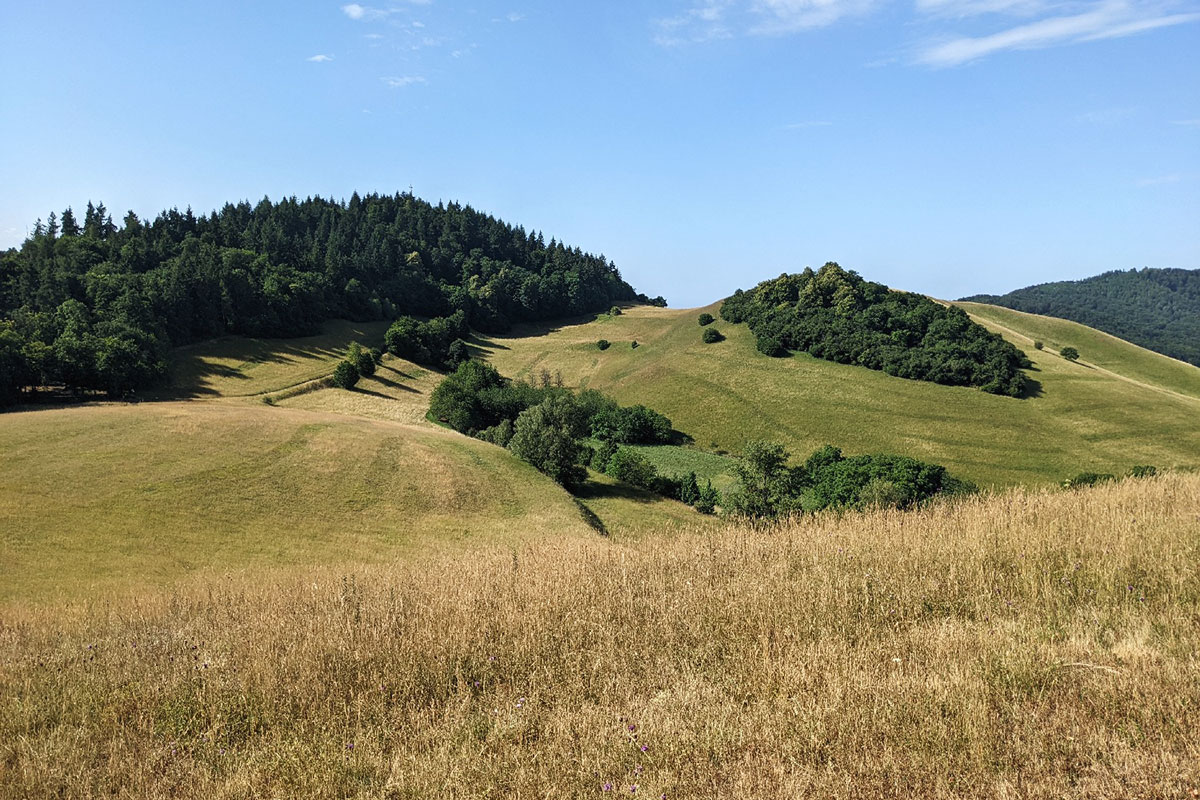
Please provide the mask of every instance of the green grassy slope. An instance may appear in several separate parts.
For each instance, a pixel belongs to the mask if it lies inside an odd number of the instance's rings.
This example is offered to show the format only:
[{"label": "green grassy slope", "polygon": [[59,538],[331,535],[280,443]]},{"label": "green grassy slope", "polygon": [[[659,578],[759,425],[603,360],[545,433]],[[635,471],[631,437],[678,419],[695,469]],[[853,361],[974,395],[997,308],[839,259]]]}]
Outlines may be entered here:
[{"label": "green grassy slope", "polygon": [[[1028,352],[1036,367],[1029,374],[1041,384],[1040,394],[1020,401],[969,389],[894,378],[879,372],[815,359],[803,354],[776,360],[757,353],[747,326],[714,323],[729,339],[718,344],[703,345],[696,317],[703,310],[716,314],[718,304],[707,309],[677,310],[636,307],[621,315],[547,329],[526,329],[482,341],[482,353],[505,374],[515,376],[560,371],[569,385],[602,389],[625,403],[642,402],[666,414],[703,449],[738,451],[749,438],[783,441],[798,458],[829,442],[850,454],[877,451],[894,452],[944,464],[955,473],[986,485],[1054,482],[1084,470],[1123,471],[1135,463],[1172,467],[1200,467],[1200,392],[1191,389],[1200,371],[1133,346],[1094,348],[1101,365],[1067,362],[1053,353],[1034,351],[1022,328],[1024,317],[1003,320],[1017,332],[1005,330],[981,315],[978,320],[1005,334]],[[1065,322],[1076,334],[1083,362],[1088,362],[1096,331]],[[603,353],[594,345],[600,337],[613,342]]]},{"label": "green grassy slope", "polygon": [[320,335],[290,339],[255,339],[240,337],[225,337],[179,348],[173,352],[170,364],[170,386],[151,394],[163,397],[213,397],[248,396],[277,391],[330,374],[350,342],[356,340],[368,347],[382,347],[388,322],[354,323],[339,319],[326,322]]},{"label": "green grassy slope", "polygon": [[306,563],[337,564],[383,561],[419,548],[475,539],[516,542],[535,535],[593,535],[569,496],[551,481],[498,447],[439,429],[266,406],[183,402],[85,407],[0,414],[0,450],[5,456],[0,483],[0,599],[90,594],[96,589],[167,583],[191,572]]},{"label": "green grassy slope", "polygon": [[1082,362],[1111,372],[1116,375],[1194,397],[1200,397],[1200,369],[1190,364],[1162,355],[1093,328],[1066,320],[1033,314],[992,305],[967,302],[955,303],[981,322],[1000,332],[1032,356],[1038,353],[1033,348],[1034,340],[1040,340],[1053,355],[1066,346],[1074,346],[1080,353]]}]

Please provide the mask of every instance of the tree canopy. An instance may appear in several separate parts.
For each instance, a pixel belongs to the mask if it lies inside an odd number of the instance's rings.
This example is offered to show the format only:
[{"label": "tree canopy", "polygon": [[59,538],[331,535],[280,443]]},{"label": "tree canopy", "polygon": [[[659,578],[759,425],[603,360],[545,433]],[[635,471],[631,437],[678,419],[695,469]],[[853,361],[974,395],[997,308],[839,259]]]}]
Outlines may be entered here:
[{"label": "tree canopy", "polygon": [[756,337],[758,350],[770,356],[783,356],[790,350],[804,351],[818,358],[880,370],[895,376],[952,385],[974,386],[988,392],[1017,397],[1025,392],[1028,380],[1021,370],[1031,365],[1026,356],[1003,338],[973,322],[961,309],[944,306],[920,295],[892,290],[881,284],[868,281],[830,261],[818,271],[809,270],[769,280],[748,291],[737,290],[721,307],[721,317],[732,323],[746,322]]},{"label": "tree canopy", "polygon": [[[23,245],[0,254],[0,399],[12,399],[22,387],[57,384],[76,389],[119,392],[148,385],[163,374],[167,348],[227,334],[280,337],[312,334],[328,319],[456,318],[475,329],[499,333],[515,322],[558,318],[610,309],[614,303],[652,300],[634,292],[610,261],[456,203],[432,205],[409,194],[354,196],[347,201],[315,198],[228,204],[206,216],[172,209],[146,221],[129,212],[118,225],[103,205],[89,204],[81,226],[71,209],[38,223]],[[429,353],[431,360],[445,361],[455,336],[444,342],[436,330],[425,332],[441,352]]]}]

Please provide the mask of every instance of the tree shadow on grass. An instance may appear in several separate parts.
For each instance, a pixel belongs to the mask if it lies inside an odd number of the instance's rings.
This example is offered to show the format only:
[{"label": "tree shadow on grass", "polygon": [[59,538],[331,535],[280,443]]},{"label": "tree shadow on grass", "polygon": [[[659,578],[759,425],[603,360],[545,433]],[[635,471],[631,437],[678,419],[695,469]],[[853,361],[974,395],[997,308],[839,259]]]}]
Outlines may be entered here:
[{"label": "tree shadow on grass", "polygon": [[404,385],[384,376],[380,375],[377,369],[375,374],[367,379],[373,380],[394,389],[411,393],[420,394],[421,392],[414,388]]},{"label": "tree shadow on grass", "polygon": [[350,390],[356,393],[369,395],[381,398],[387,400],[395,400],[395,398],[374,390],[364,388],[360,385],[357,385]]},{"label": "tree shadow on grass", "polygon": [[585,500],[607,499],[612,498],[629,500],[640,503],[649,504],[662,501],[664,498],[652,492],[625,484],[615,483],[600,483],[593,480],[589,480],[573,490],[573,495],[577,498]]},{"label": "tree shadow on grass", "polygon": [[1018,399],[1028,399],[1044,396],[1043,384],[1039,381],[1032,378],[1027,375],[1026,385]]}]

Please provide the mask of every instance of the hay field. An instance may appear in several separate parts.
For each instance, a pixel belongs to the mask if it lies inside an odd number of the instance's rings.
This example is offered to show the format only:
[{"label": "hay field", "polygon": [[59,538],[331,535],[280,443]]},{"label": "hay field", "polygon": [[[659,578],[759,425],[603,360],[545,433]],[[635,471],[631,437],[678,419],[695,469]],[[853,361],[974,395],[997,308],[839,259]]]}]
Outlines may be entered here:
[{"label": "hay field", "polygon": [[0,797],[280,798],[821,797],[1192,797],[1200,779],[1200,476],[1176,474],[1075,492],[1020,490],[915,512],[811,517],[764,531],[733,526],[627,542],[557,535],[553,526],[526,544],[353,569],[298,566],[256,580],[222,579],[109,603],[9,606],[0,628]]}]

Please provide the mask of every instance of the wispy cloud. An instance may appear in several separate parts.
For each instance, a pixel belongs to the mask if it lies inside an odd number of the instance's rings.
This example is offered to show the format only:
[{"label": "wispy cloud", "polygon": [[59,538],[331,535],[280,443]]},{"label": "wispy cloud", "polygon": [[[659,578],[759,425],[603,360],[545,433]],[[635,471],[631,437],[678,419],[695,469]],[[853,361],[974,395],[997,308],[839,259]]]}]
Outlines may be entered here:
[{"label": "wispy cloud", "polygon": [[320,63],[329,62],[333,60],[333,56],[324,54],[318,54],[310,57],[305,60],[309,62]]},{"label": "wispy cloud", "polygon": [[833,124],[831,121],[823,120],[811,120],[809,121],[804,121],[787,124],[782,127],[786,130],[798,130],[822,127],[827,127]]},{"label": "wispy cloud", "polygon": [[384,84],[390,88],[402,88],[413,85],[427,83],[426,79],[421,76],[395,76],[391,77],[383,77],[380,79]]},{"label": "wispy cloud", "polygon": [[750,27],[750,33],[762,35],[783,35],[830,25],[844,18],[868,14],[880,5],[880,0],[755,0],[750,11],[758,18]]},{"label": "wispy cloud", "polygon": [[977,37],[960,37],[927,46],[918,53],[916,61],[935,67],[955,66],[1008,50],[1034,49],[1073,43],[1126,36],[1153,29],[1192,22],[1200,20],[1200,13],[1164,14],[1158,7],[1126,0],[1106,0],[1091,4],[1088,10],[1072,15],[1049,17],[989,35]]},{"label": "wispy cloud", "polygon": [[1146,178],[1137,181],[1138,187],[1148,187],[1172,184],[1181,182],[1185,176],[1177,173],[1174,173],[1156,177]]},{"label": "wispy cloud", "polygon": [[[969,35],[951,34],[906,47],[913,55],[903,60],[936,67],[953,67],[1005,51],[1035,49],[1129,36],[1157,29],[1200,21],[1196,0],[912,0],[919,22],[935,25],[972,18],[976,30]],[[679,15],[651,20],[654,41],[663,46],[677,46],[745,36],[786,36],[829,26],[844,20],[869,16],[884,6],[887,0],[693,0]],[[993,32],[977,32],[992,17]]]},{"label": "wispy cloud", "polygon": [[661,45],[670,46],[688,43],[698,43],[744,35],[757,36],[781,36],[830,25],[844,18],[867,14],[881,5],[884,0],[703,0],[676,16],[654,20],[655,41]]},{"label": "wispy cloud", "polygon": [[725,15],[731,4],[730,0],[708,0],[704,4],[695,6],[676,16],[658,19],[653,22],[656,31],[654,39],[657,44],[664,46],[675,46],[687,43],[699,43],[733,37],[733,32],[726,23]]},{"label": "wispy cloud", "polygon": [[989,14],[1001,14],[1033,16],[1046,13],[1048,5],[1047,0],[916,0],[915,7],[920,13],[934,17],[960,19]]},{"label": "wispy cloud", "polygon": [[[383,8],[367,6],[357,3],[352,3],[341,6],[341,11],[348,17],[353,20],[369,21],[383,19],[402,10],[402,9],[394,7]],[[409,5],[429,5],[433,0],[403,0]]]},{"label": "wispy cloud", "polygon": [[1103,109],[1086,112],[1078,115],[1076,119],[1081,122],[1098,125],[1109,125],[1130,117],[1135,113],[1136,109],[1130,107],[1126,108],[1117,108]]}]

